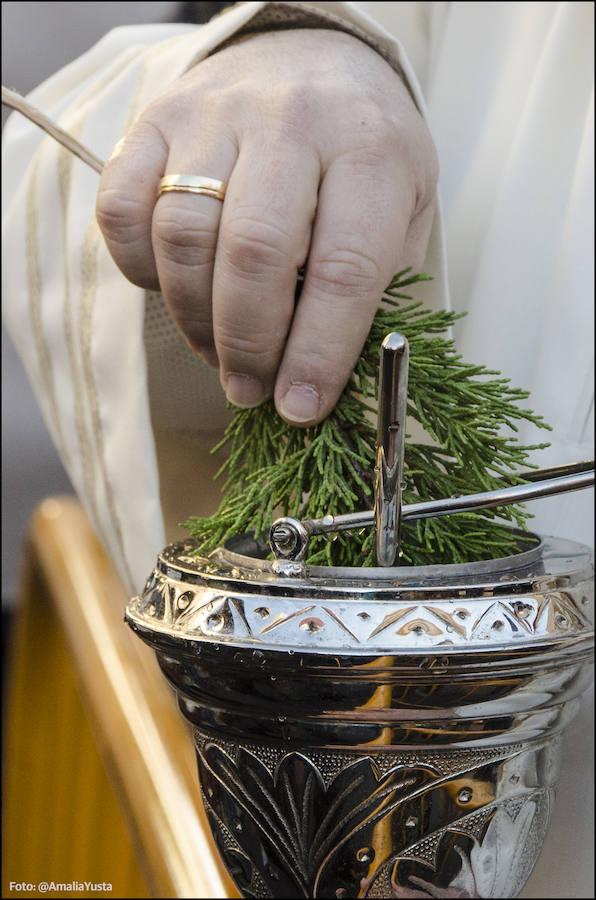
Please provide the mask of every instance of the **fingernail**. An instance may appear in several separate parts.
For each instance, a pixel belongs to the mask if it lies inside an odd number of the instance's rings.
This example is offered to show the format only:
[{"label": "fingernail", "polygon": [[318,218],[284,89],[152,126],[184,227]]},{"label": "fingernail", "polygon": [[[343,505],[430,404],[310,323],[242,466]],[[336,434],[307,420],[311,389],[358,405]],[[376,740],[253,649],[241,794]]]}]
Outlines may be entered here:
[{"label": "fingernail", "polygon": [[321,401],[319,393],[312,385],[303,383],[295,383],[288,391],[282,399],[280,403],[280,412],[284,418],[297,423],[303,423],[308,422],[316,418],[319,412]]},{"label": "fingernail", "polygon": [[225,387],[227,399],[236,406],[242,408],[251,408],[259,405],[265,400],[265,393],[263,385],[257,378],[247,375],[235,373],[229,373],[225,382]]}]

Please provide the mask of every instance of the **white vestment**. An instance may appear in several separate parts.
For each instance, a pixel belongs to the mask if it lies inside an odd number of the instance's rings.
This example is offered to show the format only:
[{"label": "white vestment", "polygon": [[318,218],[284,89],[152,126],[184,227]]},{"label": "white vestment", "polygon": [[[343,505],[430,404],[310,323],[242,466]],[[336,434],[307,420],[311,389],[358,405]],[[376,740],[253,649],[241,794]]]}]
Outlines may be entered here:
[{"label": "white vestment", "polygon": [[[552,435],[524,425],[519,436],[523,444],[549,439],[553,446],[534,458],[542,466],[593,457],[593,4],[581,2],[443,3],[320,3],[307,6],[334,13],[364,32],[392,64],[400,65],[414,97],[427,119],[439,151],[441,199],[424,268],[434,279],[414,294],[429,305],[469,312],[454,332],[463,357],[501,370],[514,384],[532,391],[528,404],[553,426]],[[93,214],[98,175],[25,120],[15,115],[5,127],[3,165],[3,306],[5,322],[25,366],[63,463],[100,536],[131,592],[140,590],[159,550],[173,537],[164,526],[163,506],[165,493],[179,522],[199,510],[185,507],[174,469],[189,455],[178,456],[173,442],[156,446],[155,434],[171,434],[199,449],[215,444],[230,416],[216,374],[191,352],[170,320],[160,295],[149,295],[125,280],[108,254]],[[205,26],[155,25],[119,28],[34,91],[28,98],[104,160],[144,107],[182,74],[273,3],[251,2],[237,5]],[[590,897],[592,791],[587,788],[590,745],[590,719],[584,710],[569,731],[566,754],[578,762],[573,778],[565,774],[546,849],[522,896]],[[586,491],[534,503],[534,530],[593,544],[593,494]],[[183,476],[203,491],[207,474],[186,470]]]}]

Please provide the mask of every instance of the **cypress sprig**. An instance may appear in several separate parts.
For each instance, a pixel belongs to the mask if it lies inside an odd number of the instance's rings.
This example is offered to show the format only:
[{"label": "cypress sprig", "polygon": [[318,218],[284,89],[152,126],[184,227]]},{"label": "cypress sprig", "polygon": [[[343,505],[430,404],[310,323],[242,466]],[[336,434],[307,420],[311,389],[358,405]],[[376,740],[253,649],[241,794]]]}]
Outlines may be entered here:
[{"label": "cypress sprig", "polygon": [[[272,401],[250,410],[237,410],[215,452],[227,448],[228,456],[216,477],[224,478],[222,504],[213,518],[191,518],[184,525],[198,541],[197,551],[205,555],[233,535],[251,531],[264,540],[272,521],[280,515],[311,518],[373,508],[379,351],[382,340],[391,330],[405,334],[410,346],[407,415],[421,425],[428,438],[421,444],[406,439],[402,500],[405,504],[500,488],[503,476],[518,484],[517,470],[530,467],[528,453],[549,444],[522,445],[516,442],[517,422],[526,421],[550,430],[541,417],[518,405],[530,395],[493,370],[464,361],[444,333],[464,314],[426,309],[404,292],[411,285],[430,278],[426,275],[412,275],[408,268],[395,276],[386,290],[353,373],[332,414],[316,427],[304,428],[291,427],[279,417]],[[402,525],[400,563],[414,565],[462,562],[504,556],[516,551],[517,540],[511,526],[525,531],[529,515],[520,504],[495,509],[420,520]],[[311,538],[308,561],[313,564],[353,566],[373,565],[374,540],[371,528],[356,533]]]}]

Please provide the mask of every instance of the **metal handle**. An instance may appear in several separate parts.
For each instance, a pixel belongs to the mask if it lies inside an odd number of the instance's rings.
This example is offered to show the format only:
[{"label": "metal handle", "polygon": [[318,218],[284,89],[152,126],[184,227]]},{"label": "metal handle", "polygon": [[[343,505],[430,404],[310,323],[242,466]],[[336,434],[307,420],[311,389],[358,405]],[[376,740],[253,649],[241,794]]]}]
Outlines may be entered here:
[{"label": "metal handle", "polygon": [[[401,521],[438,516],[491,508],[581,489],[593,486],[595,481],[594,460],[557,467],[557,471],[568,471],[572,474],[551,478],[553,468],[520,473],[519,478],[532,479],[533,483],[500,488],[493,491],[404,505],[401,509]],[[299,521],[301,558],[305,556],[307,540],[312,535],[370,527],[375,524],[375,510],[366,511]],[[278,540],[288,547],[288,542],[297,539],[289,536],[295,534],[294,519],[280,518],[272,526],[270,532],[270,545],[274,553],[279,557]]]},{"label": "metal handle", "polygon": [[401,487],[404,455],[409,352],[407,339],[399,333],[391,333],[383,340],[380,353],[379,384],[378,390],[379,406],[377,432],[377,454],[375,470],[375,503],[374,514],[376,529],[376,556],[378,566],[392,566],[398,549],[401,505]]}]

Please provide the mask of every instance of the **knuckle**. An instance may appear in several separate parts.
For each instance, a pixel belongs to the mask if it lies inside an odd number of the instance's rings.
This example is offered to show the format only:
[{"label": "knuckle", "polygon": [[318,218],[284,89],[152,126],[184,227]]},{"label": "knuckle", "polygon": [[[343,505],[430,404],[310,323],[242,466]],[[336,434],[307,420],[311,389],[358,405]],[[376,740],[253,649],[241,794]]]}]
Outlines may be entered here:
[{"label": "knuckle", "polygon": [[398,117],[390,114],[371,103],[363,114],[363,119],[366,123],[367,132],[370,138],[379,146],[385,148],[389,154],[393,154],[396,150],[400,150],[407,142],[407,133]]},{"label": "knuckle", "polygon": [[217,240],[217,234],[210,217],[197,210],[192,211],[173,203],[155,212],[153,224],[153,241],[155,253],[174,263],[187,264],[191,261],[196,264],[212,261]]},{"label": "knuckle", "polygon": [[271,107],[277,131],[282,134],[297,137],[303,144],[304,138],[304,128],[309,126],[312,120],[313,114],[318,104],[317,93],[312,84],[308,85],[301,81],[296,81],[284,84],[273,100]]},{"label": "knuckle", "polygon": [[407,131],[399,111],[395,112],[386,108],[370,96],[352,103],[349,107],[349,122],[354,134],[364,142],[373,145],[387,146],[389,153],[393,153],[404,139],[404,132]]},{"label": "knuckle", "polygon": [[379,265],[375,259],[361,250],[353,248],[349,249],[344,247],[322,255],[309,265],[308,276],[315,290],[320,290],[331,295],[346,294],[350,296],[355,296],[377,290],[381,281]]},{"label": "knuckle", "polygon": [[178,327],[185,337],[194,344],[198,345],[211,343],[213,338],[212,323],[208,316],[201,317],[199,313],[191,313],[187,310],[181,312],[171,306],[172,315]]},{"label": "knuckle", "polygon": [[240,331],[240,323],[236,323],[235,327],[218,327],[216,334],[216,341],[218,354],[228,367],[244,370],[254,373],[269,373],[275,370],[279,354],[279,349],[274,342],[263,342],[263,335],[257,335]]},{"label": "knuckle", "polygon": [[227,262],[233,270],[242,275],[252,276],[286,268],[291,260],[289,235],[278,226],[252,218],[237,218],[230,223],[220,237],[221,247]]},{"label": "knuckle", "polygon": [[392,171],[397,164],[406,166],[411,169],[413,161],[412,132],[395,118],[386,114],[373,104],[368,104],[358,112],[353,111],[349,133],[343,132],[344,144],[342,155],[350,165],[357,167],[359,171],[376,173],[380,170]]},{"label": "knuckle", "polygon": [[386,113],[372,102],[359,109],[359,121],[363,130],[358,131],[360,138],[355,141],[351,157],[352,162],[357,161],[360,169],[393,169],[397,163],[408,171],[412,189],[413,213],[419,211],[434,195],[438,183],[439,171],[439,163],[437,150],[429,128],[417,111],[409,110],[407,115]]},{"label": "knuckle", "polygon": [[97,221],[102,232],[106,238],[116,243],[125,245],[136,241],[142,228],[143,206],[134,196],[128,195],[117,189],[100,187],[97,195],[95,212]]},{"label": "knuckle", "polygon": [[254,340],[254,336],[239,332],[238,327],[219,327],[217,330],[217,344],[221,351],[229,356],[236,355],[240,355],[257,359],[261,358],[263,348],[260,342]]}]

